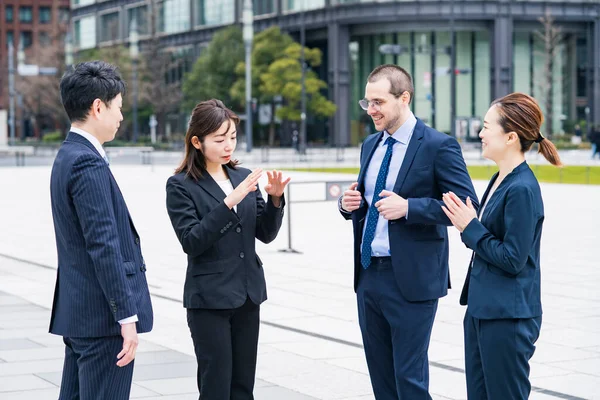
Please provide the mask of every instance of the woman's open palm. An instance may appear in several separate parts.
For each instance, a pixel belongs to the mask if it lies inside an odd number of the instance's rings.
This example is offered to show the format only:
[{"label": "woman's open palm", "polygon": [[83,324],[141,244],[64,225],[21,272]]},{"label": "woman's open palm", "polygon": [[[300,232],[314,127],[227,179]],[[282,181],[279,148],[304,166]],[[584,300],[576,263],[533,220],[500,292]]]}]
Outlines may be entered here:
[{"label": "woman's open palm", "polygon": [[286,186],[290,182],[291,178],[289,177],[283,181],[283,173],[279,171],[274,170],[272,171],[267,171],[268,181],[267,185],[265,186],[265,190],[268,195],[275,197],[281,197],[283,194]]}]

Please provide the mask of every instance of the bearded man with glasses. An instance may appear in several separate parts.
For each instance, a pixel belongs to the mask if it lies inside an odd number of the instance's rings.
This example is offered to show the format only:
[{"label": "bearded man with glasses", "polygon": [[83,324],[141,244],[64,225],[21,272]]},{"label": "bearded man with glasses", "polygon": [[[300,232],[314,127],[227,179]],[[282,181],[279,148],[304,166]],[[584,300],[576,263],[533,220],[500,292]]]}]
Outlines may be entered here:
[{"label": "bearded man with glasses", "polygon": [[345,191],[338,203],[341,214],[353,222],[354,238],[354,288],[357,295],[359,320],[369,372],[376,400],[406,400],[431,399],[429,392],[428,348],[439,297],[445,296],[450,285],[448,262],[448,243],[447,228],[451,223],[441,208],[443,193],[452,192],[464,201],[468,197],[477,209],[477,198],[463,158],[460,146],[454,138],[427,126],[412,113],[409,106],[415,92],[410,74],[399,66],[387,64],[378,67],[369,75],[364,99],[358,103],[370,116],[378,132],[367,137],[362,145],[358,180]]}]

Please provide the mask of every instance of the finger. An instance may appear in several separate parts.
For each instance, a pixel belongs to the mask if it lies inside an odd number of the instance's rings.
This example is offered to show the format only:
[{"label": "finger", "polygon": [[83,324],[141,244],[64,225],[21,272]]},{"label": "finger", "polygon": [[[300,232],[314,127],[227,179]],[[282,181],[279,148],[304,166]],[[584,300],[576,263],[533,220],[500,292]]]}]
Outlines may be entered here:
[{"label": "finger", "polygon": [[442,199],[445,205],[448,207],[452,204],[453,204],[449,197],[445,194],[443,194]]},{"label": "finger", "polygon": [[273,179],[273,172],[267,171],[268,182],[269,181],[270,183]]},{"label": "finger", "polygon": [[473,204],[472,203],[470,197],[467,197],[467,207],[472,210],[474,210]]},{"label": "finger", "polygon": [[454,202],[449,194],[444,194],[443,196],[444,202],[449,211],[453,213],[454,214],[458,211],[458,207],[456,203]]},{"label": "finger", "polygon": [[357,188],[358,184],[358,182],[356,182],[352,183],[349,187],[349,190],[355,190]]},{"label": "finger", "polygon": [[450,196],[455,203],[460,207],[464,206],[464,202],[455,194],[453,192],[449,192],[450,194]]},{"label": "finger", "polygon": [[396,193],[390,191],[384,190],[381,192],[380,192],[379,196],[382,197],[387,197],[392,195]]},{"label": "finger", "polygon": [[282,184],[283,186],[284,189],[286,185],[287,187],[287,184],[291,181],[291,177],[288,177],[285,181],[284,180]]},{"label": "finger", "polygon": [[121,359],[128,351],[129,350],[128,346],[124,344],[123,348],[119,353],[117,356],[117,359]]}]

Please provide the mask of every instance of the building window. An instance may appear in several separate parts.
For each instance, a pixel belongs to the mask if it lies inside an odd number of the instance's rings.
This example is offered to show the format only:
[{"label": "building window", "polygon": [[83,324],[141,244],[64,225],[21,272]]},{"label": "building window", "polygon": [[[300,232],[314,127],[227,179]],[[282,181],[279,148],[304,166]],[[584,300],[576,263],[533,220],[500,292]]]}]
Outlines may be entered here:
[{"label": "building window", "polygon": [[235,0],[197,0],[197,14],[196,25],[220,25],[233,23],[235,19]]},{"label": "building window", "polygon": [[52,18],[51,12],[51,8],[49,7],[40,7],[39,10],[39,22],[42,24],[50,23]]},{"label": "building window", "polygon": [[119,12],[112,12],[114,13],[105,14],[100,17],[101,28],[100,37],[100,42],[105,42],[118,40],[120,36],[119,33]]},{"label": "building window", "polygon": [[21,46],[22,45],[24,49],[30,48],[33,42],[33,36],[31,31],[22,31],[20,34],[20,41],[19,46]]},{"label": "building window", "polygon": [[148,6],[142,6],[140,7],[132,8],[128,10],[128,28],[130,29],[134,20],[136,21],[137,30],[139,35],[146,35],[149,33],[148,20]]},{"label": "building window", "polygon": [[5,19],[7,23],[12,23],[14,19],[14,10],[12,5],[7,5],[5,8]]},{"label": "building window", "polygon": [[275,9],[274,0],[254,0],[253,5],[254,16],[255,15],[260,15],[271,14],[275,12]]},{"label": "building window", "polygon": [[282,7],[284,12],[292,12],[304,10],[314,9],[321,8],[325,7],[325,0],[282,0]]},{"label": "building window", "polygon": [[74,22],[74,34],[75,44],[80,50],[94,48],[96,45],[96,21],[95,16],[87,16],[89,17],[84,17]]},{"label": "building window", "polygon": [[[165,0],[160,4],[159,13],[159,31],[166,33],[175,33],[185,31],[190,29],[190,4],[189,0]],[[230,1],[228,0],[219,0],[222,1]]]},{"label": "building window", "polygon": [[22,6],[23,7],[19,7],[19,21],[23,23],[31,23],[33,20],[33,16],[32,7],[28,7]]},{"label": "building window", "polygon": [[72,7],[84,6],[86,5],[93,4],[95,0],[71,0],[71,3]]}]

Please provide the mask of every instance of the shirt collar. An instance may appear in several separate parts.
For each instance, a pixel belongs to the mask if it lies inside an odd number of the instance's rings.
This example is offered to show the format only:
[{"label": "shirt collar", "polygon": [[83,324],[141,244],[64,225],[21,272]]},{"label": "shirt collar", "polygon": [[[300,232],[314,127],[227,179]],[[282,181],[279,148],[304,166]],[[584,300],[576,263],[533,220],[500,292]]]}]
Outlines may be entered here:
[{"label": "shirt collar", "polygon": [[416,118],[411,111],[408,118],[402,126],[401,126],[391,135],[386,131],[384,131],[383,140],[382,142],[385,143],[385,141],[389,135],[406,146],[409,142],[417,122]]},{"label": "shirt collar", "polygon": [[96,149],[100,155],[105,159],[106,155],[105,151],[100,143],[97,138],[88,132],[85,131],[79,128],[74,127],[70,127],[70,131],[78,134],[82,136],[88,140]]}]

